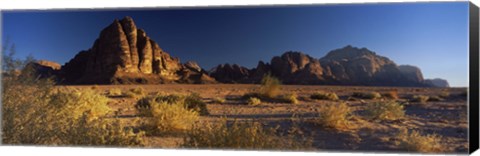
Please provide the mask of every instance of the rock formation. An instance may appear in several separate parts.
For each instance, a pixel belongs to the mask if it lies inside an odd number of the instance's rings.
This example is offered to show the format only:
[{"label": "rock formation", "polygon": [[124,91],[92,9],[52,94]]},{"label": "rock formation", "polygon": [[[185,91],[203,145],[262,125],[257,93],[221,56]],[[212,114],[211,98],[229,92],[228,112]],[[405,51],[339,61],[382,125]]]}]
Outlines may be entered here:
[{"label": "rock formation", "polygon": [[218,81],[224,83],[240,83],[244,82],[249,78],[250,74],[250,70],[244,67],[240,66],[236,64],[231,65],[227,63],[226,64],[222,64],[215,67],[211,70],[209,71],[210,75]]},{"label": "rock formation", "polygon": [[27,64],[24,69],[21,73],[24,74],[28,74],[26,73],[32,74],[36,78],[52,78],[56,76],[61,68],[61,65],[55,62],[48,61],[44,60],[40,60],[38,61],[34,61]]},{"label": "rock formation", "polygon": [[434,78],[436,79],[426,79],[425,82],[427,84],[430,86],[437,87],[450,87],[450,86],[447,80],[442,79],[438,78]]},{"label": "rock formation", "polygon": [[144,30],[137,28],[131,17],[126,17],[121,20],[116,20],[102,31],[91,49],[79,53],[62,67],[61,76],[65,83],[82,84],[107,84],[118,83],[122,84],[129,83],[167,83],[181,81],[185,81],[197,83],[206,83],[201,80],[208,80],[209,83],[213,83],[206,73],[196,67],[192,68],[191,64],[183,65],[178,58],[171,57],[169,54],[162,50],[156,42],[149,38]]},{"label": "rock formation", "polygon": [[271,59],[270,63],[259,62],[256,68],[249,70],[243,67],[235,67],[228,64],[220,65],[212,69],[211,76],[217,79],[217,81],[231,83],[259,83],[262,78],[265,74],[269,73],[278,78],[285,84],[306,84],[313,85],[317,84],[336,85],[353,85],[376,86],[415,86],[419,87],[432,86],[432,83],[425,83],[422,73],[418,67],[407,65],[403,65],[399,66],[394,62],[387,58],[379,55],[365,48],[357,48],[350,46],[334,50],[330,52],[324,57],[320,59],[316,59],[300,52],[286,52],[280,56],[276,56]]}]

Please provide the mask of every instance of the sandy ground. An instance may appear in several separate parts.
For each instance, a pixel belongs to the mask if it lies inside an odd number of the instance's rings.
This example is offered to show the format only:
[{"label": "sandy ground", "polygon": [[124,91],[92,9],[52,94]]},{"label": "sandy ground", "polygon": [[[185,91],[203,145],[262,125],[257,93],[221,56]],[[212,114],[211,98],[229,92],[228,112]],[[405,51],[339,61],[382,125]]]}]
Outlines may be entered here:
[{"label": "sandy ground", "polygon": [[[202,121],[214,122],[225,116],[229,119],[244,120],[254,119],[270,126],[277,126],[286,131],[294,125],[300,128],[304,136],[312,139],[314,148],[318,150],[341,151],[369,151],[386,152],[390,151],[403,152],[396,144],[394,137],[400,128],[404,127],[420,131],[426,134],[437,134],[442,136],[441,143],[445,146],[445,153],[464,153],[468,151],[468,143],[467,102],[465,96],[459,95],[465,92],[467,88],[418,88],[396,87],[359,87],[283,85],[280,94],[296,93],[300,102],[296,105],[285,103],[263,103],[257,106],[246,105],[244,101],[238,100],[242,94],[258,90],[259,85],[231,84],[196,85],[176,84],[167,84],[165,85],[104,85],[95,86],[98,90],[105,91],[114,88],[118,88],[124,91],[134,88],[141,87],[151,94],[159,93],[172,94],[181,94],[198,93],[207,104],[210,115],[200,117]],[[438,95],[442,92],[447,92],[451,95],[443,101],[437,102],[428,102],[424,104],[411,102],[405,106],[407,118],[399,121],[374,121],[363,117],[365,104],[379,100],[368,100],[346,101],[349,107],[353,109],[353,113],[356,117],[351,118],[349,128],[341,131],[325,129],[304,121],[316,117],[318,108],[326,104],[339,102],[323,100],[312,100],[308,97],[316,91],[335,92],[342,100],[346,100],[354,92],[365,92],[376,91],[382,93],[395,90],[399,93],[400,101],[404,101],[414,95]],[[126,123],[136,123],[143,118],[138,116],[134,106],[136,100],[132,98],[120,97],[111,97],[112,101],[109,105],[115,110],[119,110],[119,118]],[[148,147],[161,148],[177,148],[183,137],[174,135],[164,135],[162,136],[147,136]],[[217,97],[226,98],[226,103],[221,104],[210,102]],[[93,86],[67,86],[75,88],[90,88]]]}]

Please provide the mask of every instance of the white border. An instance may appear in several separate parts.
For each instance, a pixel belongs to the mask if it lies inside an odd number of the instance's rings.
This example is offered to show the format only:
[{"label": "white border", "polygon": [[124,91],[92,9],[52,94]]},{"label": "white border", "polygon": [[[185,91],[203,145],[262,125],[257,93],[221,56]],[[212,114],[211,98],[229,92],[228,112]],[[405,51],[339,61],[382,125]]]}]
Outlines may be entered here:
[{"label": "white border", "polygon": [[[173,0],[166,1],[148,0],[0,0],[0,11],[33,9],[35,10],[58,9],[81,9],[104,8],[130,8],[153,7],[172,7],[227,6],[262,5],[276,5],[299,4],[333,4],[356,3],[376,3],[409,2],[427,2],[430,0],[243,0],[239,1],[229,0]],[[228,155],[241,156],[239,155],[260,156],[270,155],[281,156],[301,155],[306,156],[318,156],[322,155],[332,156],[360,155],[364,156],[375,155],[414,155],[416,154],[380,153],[361,153],[315,152],[277,152],[255,151],[231,151],[209,150],[195,150],[139,149],[117,148],[101,148],[67,147],[43,147],[21,146],[0,146],[0,151],[1,155],[54,155],[84,156],[95,155],[135,156],[138,155],[144,156],[155,155],[193,155],[197,156],[206,155],[217,155],[221,156]],[[471,0],[479,7],[480,0]],[[450,0],[434,0],[435,2],[444,1],[452,1]],[[473,155],[480,155],[478,151]]]}]

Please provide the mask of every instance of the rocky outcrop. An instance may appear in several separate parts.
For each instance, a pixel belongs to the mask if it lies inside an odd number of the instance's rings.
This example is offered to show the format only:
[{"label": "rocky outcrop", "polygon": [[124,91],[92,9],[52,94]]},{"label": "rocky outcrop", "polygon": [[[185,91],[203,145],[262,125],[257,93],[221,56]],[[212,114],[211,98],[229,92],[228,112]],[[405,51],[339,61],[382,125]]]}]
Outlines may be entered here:
[{"label": "rocky outcrop", "polygon": [[270,63],[259,62],[256,68],[251,69],[249,73],[247,70],[241,70],[227,64],[215,67],[209,75],[217,79],[217,81],[230,83],[234,82],[247,83],[259,83],[265,74],[270,74],[280,79],[285,84],[302,84],[350,85],[379,86],[412,86],[423,87],[432,85],[424,82],[422,73],[418,67],[407,65],[398,66],[397,64],[386,57],[381,56],[365,48],[358,48],[350,46],[334,50],[330,52],[323,58],[317,59],[303,53],[290,51],[285,53],[280,56],[276,56],[271,59]]},{"label": "rocky outcrop", "polygon": [[156,42],[149,38],[145,31],[137,28],[131,17],[126,17],[121,20],[116,20],[102,31],[91,49],[79,53],[62,67],[61,75],[65,83],[82,84],[140,83],[165,83],[190,81],[189,78],[197,78],[191,75],[200,75],[199,78],[191,81],[197,83],[202,83],[202,79],[211,80],[198,66],[192,69],[190,65],[184,66],[178,58],[171,57],[168,53],[164,52]]},{"label": "rocky outcrop", "polygon": [[426,79],[425,82],[427,85],[435,87],[450,87],[450,86],[447,80],[442,79],[438,78],[434,78],[436,79]]},{"label": "rocky outcrop", "polygon": [[224,83],[239,83],[244,82],[249,78],[250,74],[250,70],[244,67],[240,66],[236,64],[231,65],[227,63],[226,64],[222,64],[217,66],[210,70],[210,75],[218,81]]},{"label": "rocky outcrop", "polygon": [[[320,59],[320,61],[326,72],[325,76],[330,78],[332,84],[353,85],[382,86],[423,86],[423,79],[420,73],[420,78],[414,78],[413,74],[407,70],[403,72],[401,70],[394,62],[387,58],[379,55],[365,48],[357,48],[350,46],[346,46],[346,47],[329,52],[326,56]],[[412,66],[404,66],[403,69],[408,69]]]},{"label": "rocky outcrop", "polygon": [[60,68],[61,70],[61,65],[55,62],[43,60],[38,60],[40,61],[34,61],[27,64],[21,73],[22,74],[34,74],[30,76],[32,76],[36,78],[55,78],[56,80],[56,75],[58,75]]},{"label": "rocky outcrop", "polygon": [[282,82],[286,84],[321,84],[324,82],[324,78],[322,77],[323,73],[323,69],[320,64],[318,60],[300,52],[294,52],[290,51],[285,53],[280,56],[273,57],[270,64],[270,71],[273,76],[279,77]]}]

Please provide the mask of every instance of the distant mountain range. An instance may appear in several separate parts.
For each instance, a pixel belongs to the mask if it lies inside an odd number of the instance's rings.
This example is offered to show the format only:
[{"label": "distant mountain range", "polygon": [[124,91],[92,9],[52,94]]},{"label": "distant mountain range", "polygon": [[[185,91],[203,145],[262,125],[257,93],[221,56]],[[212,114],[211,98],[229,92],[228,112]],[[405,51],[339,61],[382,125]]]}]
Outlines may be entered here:
[{"label": "distant mountain range", "polygon": [[149,84],[176,83],[192,83],[196,84],[215,83],[258,83],[265,74],[269,73],[278,78],[285,84],[320,85],[352,85],[375,86],[400,86],[423,87],[448,87],[448,81],[440,79],[425,80],[420,69],[410,65],[398,65],[386,57],[381,56],[365,48],[357,48],[349,45],[345,47],[331,51],[325,56],[319,59],[310,56],[301,52],[286,52],[280,56],[274,56],[268,64],[260,60],[256,68],[250,69],[234,64],[221,64],[208,71],[200,67],[196,62],[190,61],[182,64],[178,58],[170,56],[167,52],[163,51],[156,42],[149,38],[144,30],[137,28],[132,18],[127,17],[117,20],[102,30],[99,37],[94,43],[93,47],[87,50],[79,52],[76,56],[60,68],[58,63],[46,61],[40,61],[30,64],[41,77],[55,76],[60,83],[67,84]]}]

